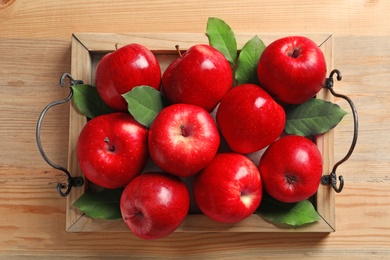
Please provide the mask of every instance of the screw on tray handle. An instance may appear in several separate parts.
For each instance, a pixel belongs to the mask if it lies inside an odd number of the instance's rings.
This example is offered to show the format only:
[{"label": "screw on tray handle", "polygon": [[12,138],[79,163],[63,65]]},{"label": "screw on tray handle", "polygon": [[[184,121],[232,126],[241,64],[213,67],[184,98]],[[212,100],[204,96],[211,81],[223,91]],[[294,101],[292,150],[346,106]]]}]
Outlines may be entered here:
[{"label": "screw on tray handle", "polygon": [[[43,119],[48,110],[52,107],[57,105],[66,103],[70,101],[73,95],[72,87],[70,89],[70,93],[65,99],[61,100],[55,101],[49,104],[44,108],[39,117],[36,128],[36,140],[38,148],[44,160],[52,167],[65,173],[67,177],[67,183],[57,183],[57,191],[60,196],[64,197],[68,196],[73,186],[74,187],[81,187],[84,183],[84,179],[81,177],[72,177],[68,170],[66,168],[56,164],[50,161],[43,149],[41,142],[41,127]],[[68,79],[71,86],[78,84],[83,84],[83,82],[79,80],[74,80],[69,73],[64,73],[60,79],[60,86],[63,87],[67,85],[64,79]]]},{"label": "screw on tray handle", "polygon": [[329,78],[327,78],[325,82],[324,87],[330,90],[331,94],[335,96],[343,99],[347,101],[351,107],[354,121],[354,128],[353,139],[350,148],[345,157],[335,164],[330,174],[322,176],[321,181],[322,185],[331,185],[335,191],[335,192],[340,193],[344,186],[344,180],[343,176],[339,175],[339,187],[337,187],[337,177],[336,173],[337,167],[349,159],[355,147],[357,141],[358,133],[358,115],[355,107],[351,99],[344,95],[335,92],[333,88],[334,83],[333,78],[336,73],[338,82],[342,79],[341,72],[336,69],[331,72]]}]

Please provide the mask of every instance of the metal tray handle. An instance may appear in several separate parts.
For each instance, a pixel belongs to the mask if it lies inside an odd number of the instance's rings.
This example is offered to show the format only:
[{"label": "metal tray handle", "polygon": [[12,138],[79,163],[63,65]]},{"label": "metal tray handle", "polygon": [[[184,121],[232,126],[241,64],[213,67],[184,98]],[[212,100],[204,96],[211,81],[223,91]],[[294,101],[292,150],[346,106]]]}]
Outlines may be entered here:
[{"label": "metal tray handle", "polygon": [[[71,87],[70,88],[70,92],[68,96],[64,99],[52,102],[45,107],[39,116],[36,128],[36,140],[39,151],[45,161],[52,167],[65,173],[67,178],[67,183],[57,183],[57,193],[62,197],[68,196],[73,186],[74,187],[81,187],[84,183],[84,179],[81,177],[72,177],[68,170],[66,168],[56,164],[51,161],[47,156],[42,146],[41,139],[41,128],[44,117],[48,110],[53,107],[57,105],[63,104],[69,102],[73,96],[73,92]],[[74,80],[69,73],[64,73],[60,79],[60,86],[65,88],[66,84],[65,79],[69,79],[70,86],[72,86],[78,84],[83,84],[83,82],[79,80]]]},{"label": "metal tray handle", "polygon": [[332,170],[329,175],[323,175],[320,182],[324,185],[331,185],[335,191],[335,192],[340,193],[344,186],[344,179],[342,175],[339,176],[339,185],[337,188],[337,178],[336,171],[338,167],[343,163],[348,160],[352,153],[356,145],[358,136],[358,116],[356,108],[354,104],[351,99],[347,96],[342,94],[336,93],[333,88],[334,84],[333,78],[336,73],[338,82],[342,79],[341,72],[336,69],[330,72],[329,78],[326,79],[324,86],[326,88],[330,91],[332,95],[343,99],[347,101],[351,108],[354,122],[354,130],[352,142],[350,147],[346,155],[339,161],[334,165]]}]

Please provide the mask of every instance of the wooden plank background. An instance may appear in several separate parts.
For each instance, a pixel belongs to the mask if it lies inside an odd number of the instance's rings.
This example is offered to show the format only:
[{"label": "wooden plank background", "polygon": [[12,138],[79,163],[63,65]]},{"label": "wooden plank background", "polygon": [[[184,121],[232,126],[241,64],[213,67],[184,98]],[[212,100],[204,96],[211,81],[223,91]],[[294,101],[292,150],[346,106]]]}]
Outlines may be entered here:
[{"label": "wooden plank background", "polygon": [[[390,157],[388,152],[390,125],[388,118],[390,111],[389,98],[390,80],[390,24],[388,17],[390,2],[385,0],[342,0],[314,1],[310,0],[220,1],[157,1],[87,1],[1,0],[0,5],[0,169],[0,259],[64,259],[69,257],[91,259],[130,258],[135,259],[158,257],[164,258],[235,259],[283,258],[287,257],[296,258],[308,257],[319,259],[338,257],[353,259],[390,259]],[[35,127],[40,111],[50,102],[68,96],[68,90],[58,87],[58,79],[62,73],[70,71],[70,46],[71,34],[75,32],[111,32],[115,33],[132,32],[204,32],[207,20],[211,16],[225,19],[236,32],[264,31],[268,33],[329,32],[334,33],[334,67],[342,71],[344,79],[335,83],[335,89],[348,95],[354,100],[359,113],[360,127],[358,144],[352,157],[337,170],[344,176],[346,184],[342,193],[336,195],[336,232],[326,235],[321,234],[203,233],[176,233],[164,239],[153,241],[140,240],[130,233],[65,233],[65,218],[66,199],[60,198],[55,191],[56,183],[64,179],[61,173],[50,168],[39,155],[35,141]],[[61,165],[67,165],[68,124],[69,120],[67,105],[53,108],[45,118],[42,131],[42,142],[51,160]],[[335,130],[335,160],[342,158],[348,149],[352,136],[352,117],[349,113]],[[348,105],[341,100],[335,101],[348,111]]]}]

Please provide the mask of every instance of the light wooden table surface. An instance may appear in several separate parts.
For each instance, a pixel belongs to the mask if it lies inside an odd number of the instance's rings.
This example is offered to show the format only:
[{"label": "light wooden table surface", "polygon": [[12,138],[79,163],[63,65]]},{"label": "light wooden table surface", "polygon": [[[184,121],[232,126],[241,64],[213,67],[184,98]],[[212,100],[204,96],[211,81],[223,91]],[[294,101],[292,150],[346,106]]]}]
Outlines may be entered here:
[{"label": "light wooden table surface", "polygon": [[[390,125],[389,121],[390,59],[390,0],[341,0],[315,1],[311,0],[195,1],[88,1],[0,0],[0,181],[0,259],[49,259],[82,258],[95,259],[161,257],[165,258],[236,259],[283,258],[287,257],[323,259],[338,257],[353,259],[390,259],[390,157],[389,153]],[[58,79],[62,73],[70,71],[70,35],[75,32],[205,32],[207,18],[212,16],[221,18],[228,22],[236,32],[292,33],[329,32],[334,34],[334,66],[343,72],[343,80],[335,84],[337,90],[350,96],[356,104],[359,114],[359,140],[352,157],[338,169],[338,173],[344,176],[346,184],[342,193],[336,195],[336,232],[328,234],[218,233],[176,233],[164,239],[150,242],[140,240],[129,232],[119,233],[65,233],[65,218],[66,199],[60,198],[55,191],[56,184],[62,177],[62,173],[50,168],[39,155],[35,141],[35,128],[38,116],[45,105],[52,101],[65,97],[69,90],[58,88]],[[44,147],[52,160],[61,165],[67,165],[68,123],[68,106],[59,106],[51,110],[45,118],[42,132]],[[335,130],[335,160],[342,158],[348,149],[352,136],[352,118],[349,114]],[[345,110],[349,109],[344,101],[336,100]]]}]

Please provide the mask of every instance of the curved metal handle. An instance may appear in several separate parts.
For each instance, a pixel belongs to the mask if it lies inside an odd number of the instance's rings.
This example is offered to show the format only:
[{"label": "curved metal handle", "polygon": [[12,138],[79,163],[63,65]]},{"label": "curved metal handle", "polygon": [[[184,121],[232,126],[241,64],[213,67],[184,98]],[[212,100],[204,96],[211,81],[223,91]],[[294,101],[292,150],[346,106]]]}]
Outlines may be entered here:
[{"label": "curved metal handle", "polygon": [[[71,87],[70,92],[68,96],[64,99],[52,102],[45,107],[42,111],[38,119],[36,130],[36,140],[39,152],[45,161],[52,167],[65,173],[67,177],[67,183],[57,183],[57,190],[58,194],[62,197],[66,197],[70,192],[72,187],[81,187],[84,183],[84,179],[81,177],[72,177],[68,170],[66,168],[56,164],[51,161],[47,156],[42,146],[41,141],[41,126],[45,115],[49,109],[57,105],[66,103],[70,101],[73,96],[73,92]],[[78,80],[74,80],[69,73],[64,73],[60,79],[60,86],[62,87],[66,86],[65,79],[68,78],[71,86],[78,84],[82,84],[82,81]]]},{"label": "curved metal handle", "polygon": [[336,171],[339,165],[340,165],[349,159],[356,145],[358,136],[358,116],[356,108],[354,104],[350,98],[344,95],[335,92],[333,88],[334,82],[333,78],[336,73],[337,75],[337,79],[339,82],[342,78],[341,72],[336,69],[331,72],[329,78],[326,79],[324,87],[330,90],[331,94],[335,96],[346,100],[349,104],[351,108],[354,121],[354,128],[353,139],[350,147],[346,155],[339,161],[335,164],[330,174],[322,176],[321,181],[322,185],[332,185],[333,189],[338,193],[340,193],[344,186],[344,179],[342,175],[339,176],[339,187],[337,187],[337,178]]}]

